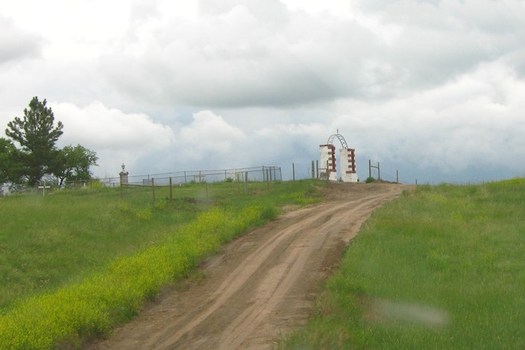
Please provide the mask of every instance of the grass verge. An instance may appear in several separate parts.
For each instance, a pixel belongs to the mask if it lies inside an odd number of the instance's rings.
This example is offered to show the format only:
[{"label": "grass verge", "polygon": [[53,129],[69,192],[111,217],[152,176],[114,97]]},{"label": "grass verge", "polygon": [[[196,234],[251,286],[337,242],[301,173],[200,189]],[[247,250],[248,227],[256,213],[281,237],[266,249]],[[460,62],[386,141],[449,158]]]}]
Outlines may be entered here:
[{"label": "grass verge", "polygon": [[[165,285],[187,274],[201,258],[213,252],[224,242],[254,226],[264,223],[277,215],[280,206],[288,203],[307,204],[317,200],[314,182],[272,184],[271,188],[263,187],[246,194],[233,194],[223,188],[223,183],[206,189],[206,198],[202,196],[202,186],[195,185],[194,192],[178,199],[180,206],[175,208],[163,201],[144,205],[147,200],[137,197],[132,201],[114,201],[114,193],[80,193],[59,194],[42,199],[34,197],[14,197],[0,203],[12,215],[4,218],[8,223],[0,232],[5,244],[2,248],[29,252],[28,260],[37,257],[47,262],[36,269],[38,274],[29,267],[27,273],[20,272],[22,284],[12,279],[0,289],[19,288],[26,283],[33,285],[39,273],[46,274],[51,262],[62,261],[52,266],[58,270],[59,281],[9,302],[0,313],[0,349],[48,349],[58,347],[79,347],[85,339],[105,333],[114,326],[132,317],[146,300],[152,297]],[[90,256],[90,262],[72,269],[67,265],[77,258],[67,250],[73,240],[72,248],[76,253]],[[13,254],[6,259],[4,269],[12,275],[17,271],[18,258]],[[26,218],[28,230],[24,228],[23,212],[31,201],[37,202],[30,220]],[[108,250],[101,258],[91,251],[98,248]],[[56,211],[70,213],[57,221]],[[112,209],[105,217],[99,206]],[[82,214],[75,210],[68,212],[68,207],[77,208],[83,206]],[[125,226],[129,228],[132,241],[126,238]],[[108,223],[114,222],[119,229],[114,231]],[[107,232],[95,232],[98,227],[107,228]],[[38,235],[40,240],[29,239],[25,236]],[[95,222],[83,221],[86,216],[92,218]],[[183,206],[188,215],[180,213]],[[108,195],[106,203],[100,198]],[[97,200],[87,199],[92,194]],[[16,225],[23,225],[17,231]],[[35,221],[41,219],[37,227]],[[114,248],[102,247],[106,244]]]},{"label": "grass verge", "polygon": [[280,348],[298,349],[525,349],[525,334],[522,329],[525,322],[525,254],[525,217],[523,213],[525,202],[525,179],[514,180],[471,186],[424,186],[381,208],[374,214],[348,249],[337,274],[327,282],[326,289],[318,304],[316,313],[306,327],[282,341]]}]

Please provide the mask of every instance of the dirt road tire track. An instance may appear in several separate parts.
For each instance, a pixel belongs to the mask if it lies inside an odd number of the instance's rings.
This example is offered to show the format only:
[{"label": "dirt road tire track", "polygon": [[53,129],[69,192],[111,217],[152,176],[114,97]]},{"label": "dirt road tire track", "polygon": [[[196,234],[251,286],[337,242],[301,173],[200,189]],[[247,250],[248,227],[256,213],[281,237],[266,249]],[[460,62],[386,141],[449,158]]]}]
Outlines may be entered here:
[{"label": "dirt road tire track", "polygon": [[404,188],[400,185],[384,184],[331,184],[328,190],[328,201],[318,205],[289,212],[265,227],[254,230],[224,247],[222,252],[204,262],[201,268],[202,278],[189,282],[187,288],[165,291],[154,304],[145,309],[136,319],[116,330],[110,339],[91,344],[88,348],[93,350],[98,349],[267,349],[272,347],[280,336],[306,321],[321,284],[339,260],[346,245],[357,233],[364,222],[377,207],[399,195]]}]

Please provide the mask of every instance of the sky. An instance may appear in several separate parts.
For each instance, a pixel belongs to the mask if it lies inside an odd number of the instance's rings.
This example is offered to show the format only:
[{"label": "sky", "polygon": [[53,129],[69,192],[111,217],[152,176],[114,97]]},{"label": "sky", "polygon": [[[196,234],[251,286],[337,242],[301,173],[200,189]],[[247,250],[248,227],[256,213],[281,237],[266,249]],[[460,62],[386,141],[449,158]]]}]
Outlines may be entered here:
[{"label": "sky", "polygon": [[57,119],[65,125],[58,146],[80,144],[98,153],[98,166],[91,169],[97,177],[117,176],[123,162],[131,175],[204,169],[224,169],[267,165],[282,166],[283,179],[290,179],[294,162],[298,178],[308,176],[312,160],[319,160],[319,146],[338,131],[356,151],[358,176],[363,180],[368,176],[368,161],[379,162],[383,179],[394,180],[398,169],[400,181],[407,183],[478,182],[525,176],[525,0],[191,0],[181,1],[159,0],[0,0],[0,126],[4,131],[8,122],[21,115],[34,95],[47,101]]}]

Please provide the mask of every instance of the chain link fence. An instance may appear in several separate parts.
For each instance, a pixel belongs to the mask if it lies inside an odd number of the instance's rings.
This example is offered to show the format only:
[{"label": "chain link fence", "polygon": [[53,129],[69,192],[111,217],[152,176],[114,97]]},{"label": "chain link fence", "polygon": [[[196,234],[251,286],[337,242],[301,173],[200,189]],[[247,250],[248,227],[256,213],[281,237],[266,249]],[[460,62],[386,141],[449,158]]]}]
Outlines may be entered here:
[{"label": "chain link fence", "polygon": [[[127,181],[124,185],[147,186],[151,186],[153,183],[158,186],[166,186],[170,184],[177,185],[192,183],[212,183],[225,181],[230,182],[267,182],[282,181],[282,172],[280,167],[272,166],[263,166],[259,167],[242,168],[213,170],[204,170],[182,171],[166,173],[141,175],[127,175]],[[120,184],[120,178],[114,179],[106,179],[105,185],[113,186]]]},{"label": "chain link fence", "polygon": [[[240,168],[232,169],[210,170],[184,171],[158,174],[138,175],[131,176],[126,173],[122,173],[118,181],[112,181],[104,185],[114,187],[117,183],[120,188],[120,197],[131,200],[136,195],[143,194],[149,192],[154,203],[159,198],[171,201],[181,193],[179,188],[191,186],[200,186],[202,190],[201,197],[208,199],[220,188],[220,191],[226,191],[232,193],[247,193],[252,190],[258,190],[265,187],[269,188],[271,182],[282,181],[282,175],[281,168],[273,166],[262,166],[264,167]],[[230,183],[232,185],[224,187],[222,184]]]},{"label": "chain link fence", "polygon": [[136,175],[125,173],[119,177],[111,177],[80,181],[68,181],[61,184],[56,178],[50,177],[42,180],[38,186],[31,187],[22,185],[10,185],[4,184],[0,189],[0,195],[7,195],[17,193],[36,193],[45,195],[59,189],[69,189],[73,190],[77,189],[96,188],[121,188],[121,196],[122,194],[122,187],[127,188],[137,188],[141,187],[145,189],[159,187],[182,186],[188,184],[211,184],[223,182],[230,182],[235,184],[238,189],[244,188],[246,190],[249,183],[269,183],[278,181],[282,181],[282,172],[280,167],[272,166],[255,167],[211,170],[200,170],[180,171],[165,173],[154,174]]}]

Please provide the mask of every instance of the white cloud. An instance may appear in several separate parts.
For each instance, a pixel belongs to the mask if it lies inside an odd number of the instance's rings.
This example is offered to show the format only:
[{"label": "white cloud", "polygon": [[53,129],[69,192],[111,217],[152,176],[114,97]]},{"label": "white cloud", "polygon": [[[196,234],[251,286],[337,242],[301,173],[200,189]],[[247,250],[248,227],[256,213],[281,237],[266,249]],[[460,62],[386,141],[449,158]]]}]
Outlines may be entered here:
[{"label": "white cloud", "polygon": [[137,159],[146,154],[169,148],[174,143],[174,134],[171,128],[153,121],[150,116],[140,113],[126,113],[118,109],[107,107],[99,101],[95,101],[87,105],[80,107],[70,103],[50,103],[56,119],[61,121],[64,125],[64,133],[59,142],[64,145],[73,144],[80,144],[97,152],[100,159],[100,170],[114,174],[118,171],[121,163],[126,163],[129,167],[133,167]]},{"label": "white cloud", "polygon": [[[288,178],[292,162],[296,162],[298,176],[309,176],[310,162],[318,157],[318,145],[325,142],[328,135],[327,126],[319,123],[279,123],[258,127],[243,131],[229,123],[223,118],[212,111],[201,111],[193,115],[193,120],[188,124],[181,127],[172,150],[158,153],[147,159],[143,157],[140,161],[147,166],[141,172],[160,173],[179,170],[219,169],[269,165],[283,166],[284,177]],[[164,164],[164,168],[156,166]]]},{"label": "white cloud", "polygon": [[107,154],[107,164],[133,163],[144,171],[171,171],[179,169],[253,165],[257,163],[288,163],[295,159],[316,159],[318,145],[338,128],[361,156],[402,164],[410,171],[423,173],[434,179],[476,176],[471,170],[478,166],[484,174],[523,175],[525,168],[514,160],[523,157],[523,126],[525,63],[525,3],[520,0],[425,0],[296,1],[216,0],[174,2],[167,0],[112,0],[51,0],[44,3],[32,0],[22,0],[3,5],[0,21],[0,41],[5,49],[0,53],[0,122],[5,123],[21,112],[33,95],[55,102],[57,119],[61,108],[78,119],[67,120],[65,137]]},{"label": "white cloud", "polygon": [[46,59],[91,60],[105,50],[107,44],[121,37],[128,30],[129,8],[128,2],[119,0],[108,2],[97,0],[52,0],[45,2],[29,0],[20,0],[3,7],[3,13],[14,20],[28,31],[39,35],[46,39],[43,49],[43,54]]},{"label": "white cloud", "polygon": [[324,14],[328,14],[332,16],[337,16],[352,17],[352,7],[351,2],[344,0],[321,1],[311,0],[284,0],[282,1],[291,11],[304,11],[312,15]]},{"label": "white cloud", "polygon": [[525,106],[521,91],[525,91],[525,82],[518,79],[516,73],[501,63],[481,64],[473,70],[444,85],[412,95],[406,98],[373,105],[352,102],[342,103],[341,109],[353,110],[351,114],[343,114],[334,120],[333,124],[345,129],[358,141],[358,149],[377,159],[409,163],[414,167],[435,167],[446,173],[460,172],[474,167],[519,171],[524,167],[515,160],[521,158],[525,147],[525,140],[522,136],[525,131],[522,112]]},{"label": "white cloud", "polygon": [[219,6],[208,11],[197,19],[187,20],[174,19],[146,34],[142,32],[140,47],[147,49],[139,52],[122,50],[105,56],[102,66],[117,88],[142,99],[152,98],[161,103],[171,101],[198,106],[257,106],[301,104],[337,97],[358,86],[359,72],[362,54],[368,51],[375,38],[372,33],[355,22],[329,17],[317,19],[304,13],[289,14],[283,7],[275,6],[281,17],[280,21],[268,21],[268,15],[257,2],[244,2],[234,6]]},{"label": "white cloud", "polygon": [[[382,99],[405,95],[422,88],[430,88],[445,83],[482,62],[488,62],[521,49],[523,30],[513,16],[509,20],[514,31],[487,31],[487,12],[499,8],[496,2],[484,3],[476,9],[472,2],[461,5],[448,1],[436,3],[405,1],[374,7],[368,3],[328,2],[315,1],[302,3],[286,1],[284,6],[277,1],[265,2],[264,7],[259,1],[203,1],[199,3],[200,15],[183,19],[164,15],[163,20],[156,25],[129,27],[139,34],[131,45],[127,42],[115,52],[108,52],[101,62],[101,67],[117,89],[140,100],[164,104],[176,102],[185,105],[193,105],[196,109],[257,106],[275,106],[286,108],[349,97],[353,98]],[[510,17],[505,11],[497,10],[493,12],[502,19]],[[509,1],[507,8],[517,10],[518,5]]]},{"label": "white cloud", "polygon": [[0,15],[0,64],[12,61],[20,60],[25,58],[36,57],[40,56],[42,41],[40,37],[27,32],[16,27],[12,20],[10,20]]},{"label": "white cloud", "polygon": [[246,137],[243,131],[229,124],[220,116],[215,114],[211,111],[201,111],[193,115],[193,120],[191,124],[181,128],[178,139],[179,146],[187,152],[193,159],[197,158],[221,156],[229,156],[236,151],[237,148],[241,148]]}]

